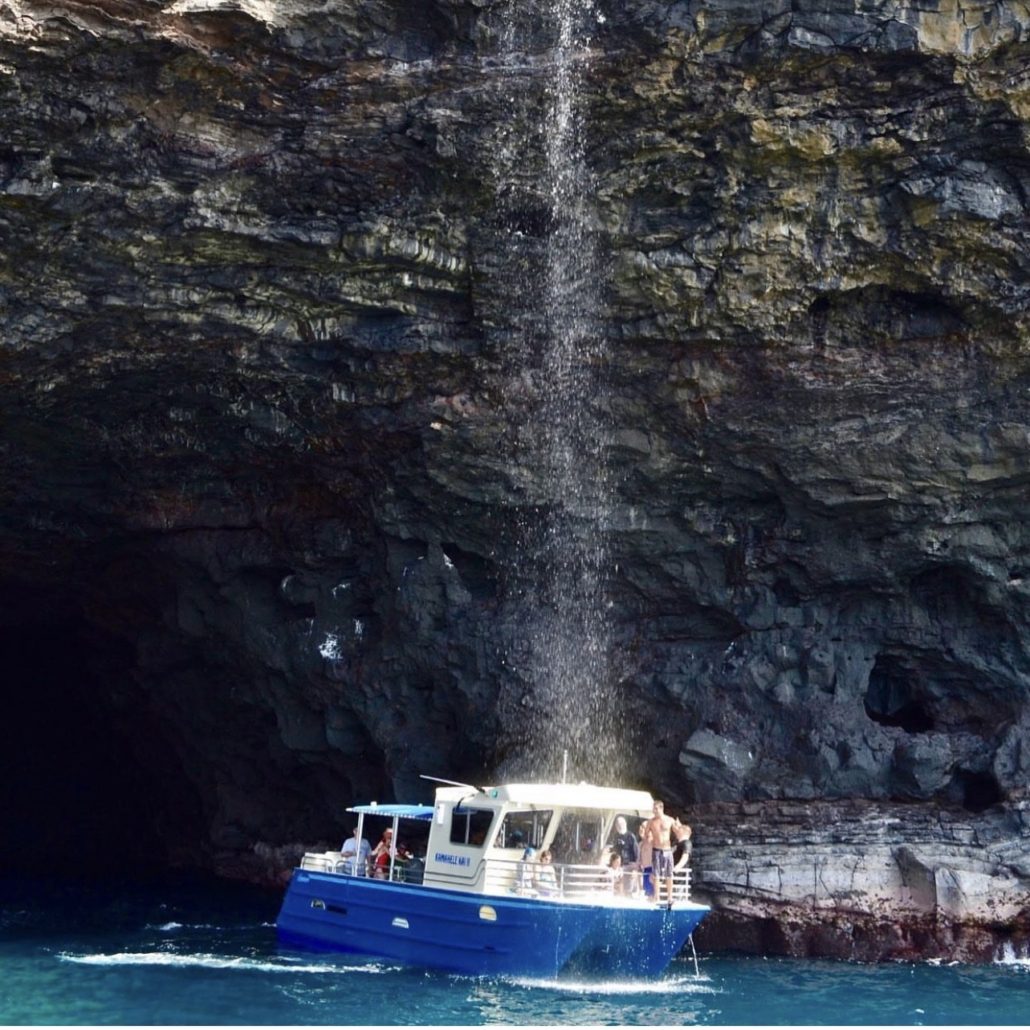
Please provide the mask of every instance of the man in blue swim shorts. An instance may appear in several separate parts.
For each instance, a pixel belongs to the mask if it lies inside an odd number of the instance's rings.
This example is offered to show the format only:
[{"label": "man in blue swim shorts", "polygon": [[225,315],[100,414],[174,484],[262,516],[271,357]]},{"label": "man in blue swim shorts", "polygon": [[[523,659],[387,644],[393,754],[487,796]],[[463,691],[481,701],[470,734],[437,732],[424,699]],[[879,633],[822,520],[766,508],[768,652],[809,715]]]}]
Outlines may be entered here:
[{"label": "man in blue swim shorts", "polygon": [[653,848],[652,855],[653,876],[655,887],[656,899],[660,905],[663,901],[662,884],[663,880],[666,887],[666,902],[671,906],[673,898],[673,852],[672,835],[673,819],[664,814],[664,802],[655,799],[652,819],[648,821],[647,830]]}]

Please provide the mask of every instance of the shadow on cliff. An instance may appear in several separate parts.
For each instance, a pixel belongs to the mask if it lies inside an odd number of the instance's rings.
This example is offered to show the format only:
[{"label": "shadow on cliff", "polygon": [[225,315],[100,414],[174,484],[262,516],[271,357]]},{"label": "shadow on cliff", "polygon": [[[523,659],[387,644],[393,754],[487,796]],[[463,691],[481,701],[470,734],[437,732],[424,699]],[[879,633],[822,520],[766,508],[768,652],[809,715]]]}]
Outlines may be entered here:
[{"label": "shadow on cliff", "polygon": [[[44,624],[30,620],[0,627],[0,667],[3,671],[3,716],[0,734],[0,809],[3,813],[4,848],[0,852],[0,873],[29,873],[71,879],[100,876],[116,871],[128,877],[153,875],[168,867],[166,823],[175,818],[180,828],[188,823],[192,802],[186,793],[172,801],[158,781],[164,747],[134,699],[119,711],[119,696],[125,702],[133,693],[128,671],[130,657],[122,647],[72,616]],[[138,754],[147,753],[148,763],[141,763]]]}]

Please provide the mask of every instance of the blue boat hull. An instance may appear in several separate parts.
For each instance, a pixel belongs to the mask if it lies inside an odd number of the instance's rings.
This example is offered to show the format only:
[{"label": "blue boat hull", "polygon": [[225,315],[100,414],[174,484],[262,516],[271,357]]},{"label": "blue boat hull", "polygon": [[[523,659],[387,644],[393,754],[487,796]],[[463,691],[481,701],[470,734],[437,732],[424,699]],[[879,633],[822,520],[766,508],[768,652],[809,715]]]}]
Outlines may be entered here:
[{"label": "blue boat hull", "polygon": [[621,976],[653,976],[665,969],[708,910],[702,906],[621,908],[454,892],[397,883],[295,870],[277,920],[278,937],[283,944],[327,950],[358,952],[407,963],[474,975],[509,975],[553,977],[563,970]]}]

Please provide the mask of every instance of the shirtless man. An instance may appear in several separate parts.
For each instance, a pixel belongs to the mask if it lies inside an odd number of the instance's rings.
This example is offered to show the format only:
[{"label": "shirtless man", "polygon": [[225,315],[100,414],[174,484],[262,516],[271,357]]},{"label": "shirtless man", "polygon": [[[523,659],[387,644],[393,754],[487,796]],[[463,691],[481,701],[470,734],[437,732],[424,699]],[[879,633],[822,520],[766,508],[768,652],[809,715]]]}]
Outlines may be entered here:
[{"label": "shirtless man", "polygon": [[673,861],[672,828],[675,820],[664,814],[664,803],[660,800],[654,800],[653,817],[647,822],[647,834],[653,847],[652,856],[653,876],[657,903],[662,904],[662,880],[665,880],[667,895],[666,901],[671,906],[673,898]]}]

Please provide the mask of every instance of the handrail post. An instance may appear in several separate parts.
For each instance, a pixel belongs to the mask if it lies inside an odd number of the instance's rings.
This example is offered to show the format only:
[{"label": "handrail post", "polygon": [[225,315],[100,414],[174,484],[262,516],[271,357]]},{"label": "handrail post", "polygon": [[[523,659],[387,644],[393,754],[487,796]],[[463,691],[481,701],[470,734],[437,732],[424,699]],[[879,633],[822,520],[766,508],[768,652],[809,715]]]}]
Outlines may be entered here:
[{"label": "handrail post", "polygon": [[388,880],[394,882],[394,875],[396,852],[398,840],[398,834],[399,816],[394,815],[392,826],[392,831],[391,844],[389,848],[389,863]]},{"label": "handrail post", "polygon": [[352,859],[351,866],[352,866],[351,873],[355,876],[359,875],[357,871],[358,865],[361,860],[361,844],[363,840],[363,824],[364,814],[359,811],[356,833],[356,842],[355,853]]}]

